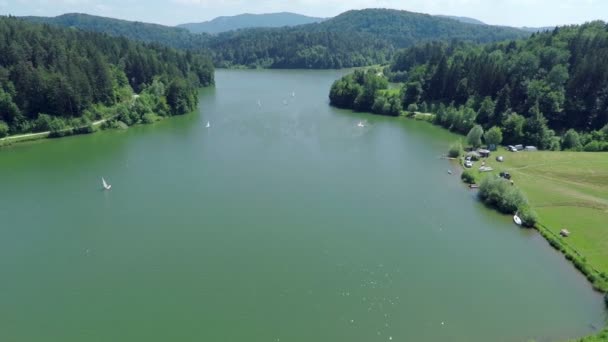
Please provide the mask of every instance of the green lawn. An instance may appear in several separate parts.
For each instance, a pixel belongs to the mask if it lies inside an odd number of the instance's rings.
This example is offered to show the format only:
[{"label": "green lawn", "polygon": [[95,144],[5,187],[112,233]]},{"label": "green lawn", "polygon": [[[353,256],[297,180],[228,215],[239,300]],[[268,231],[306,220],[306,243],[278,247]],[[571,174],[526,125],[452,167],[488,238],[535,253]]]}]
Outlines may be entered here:
[{"label": "green lawn", "polygon": [[[511,152],[500,150],[492,153],[492,157],[487,159],[486,164],[493,167],[496,173],[503,171],[510,172],[516,185],[526,193],[532,207],[538,212],[541,224],[557,235],[564,227],[571,232],[570,237],[560,239],[587,259],[588,263],[599,271],[608,273],[608,153],[558,152]],[[506,157],[504,163],[497,162],[495,157],[499,155]],[[476,170],[481,166],[481,162],[476,162],[472,170]]]}]

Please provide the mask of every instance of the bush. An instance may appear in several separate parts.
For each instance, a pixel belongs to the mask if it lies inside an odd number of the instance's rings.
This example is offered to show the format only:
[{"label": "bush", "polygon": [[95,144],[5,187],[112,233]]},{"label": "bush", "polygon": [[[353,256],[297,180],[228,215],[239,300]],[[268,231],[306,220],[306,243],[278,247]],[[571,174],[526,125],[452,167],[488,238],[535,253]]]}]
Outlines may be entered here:
[{"label": "bush", "polygon": [[594,140],[594,141],[589,142],[588,144],[584,146],[584,151],[589,152],[597,152],[601,150],[600,144],[599,142]]},{"label": "bush", "polygon": [[604,297],[605,303],[608,308],[608,293],[606,293]]},{"label": "bush", "polygon": [[462,173],[461,178],[461,180],[465,183],[470,184],[474,184],[476,183],[476,179],[475,176],[472,171],[468,170],[466,170]]},{"label": "bush", "polygon": [[0,120],[0,138],[2,138],[8,135],[9,131],[9,126],[4,121]]},{"label": "bush", "polygon": [[573,129],[569,129],[565,134],[562,139],[561,145],[564,150],[568,150],[579,151],[582,149],[582,143],[581,143],[579,134],[574,130]]},{"label": "bush", "polygon": [[448,152],[448,156],[451,158],[457,158],[461,155],[463,150],[462,146],[460,142],[456,142],[450,146],[450,148]]},{"label": "bush", "polygon": [[486,177],[481,182],[478,195],[481,201],[497,209],[501,212],[507,214],[511,214],[528,206],[528,202],[527,199],[519,189],[511,185],[512,184],[503,178],[495,177]]},{"label": "bush", "polygon": [[467,135],[467,143],[471,146],[475,148],[481,146],[481,139],[484,133],[483,128],[479,125],[475,125],[474,127],[470,129],[469,133]]},{"label": "bush", "polygon": [[412,113],[416,112],[418,111],[418,107],[415,103],[411,103],[413,104],[408,105],[407,110],[408,111]]},{"label": "bush", "polygon": [[150,124],[155,122],[159,120],[158,116],[153,113],[149,113],[151,112],[144,114],[142,117],[142,122],[146,124]]},{"label": "bush", "polygon": [[484,134],[484,137],[486,144],[491,145],[497,146],[498,145],[502,142],[503,138],[502,129],[501,131],[500,127],[495,126],[491,128]]},{"label": "bush", "polygon": [[519,208],[518,216],[520,217],[522,221],[524,226],[529,227],[534,227],[538,221],[538,217],[535,211],[533,210],[528,206],[523,206]]}]

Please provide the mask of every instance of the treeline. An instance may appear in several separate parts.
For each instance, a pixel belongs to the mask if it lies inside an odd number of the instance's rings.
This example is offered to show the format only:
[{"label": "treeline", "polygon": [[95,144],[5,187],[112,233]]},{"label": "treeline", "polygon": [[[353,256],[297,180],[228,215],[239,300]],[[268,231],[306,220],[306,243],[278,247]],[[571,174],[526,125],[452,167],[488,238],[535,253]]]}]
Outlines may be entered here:
[{"label": "treeline", "polygon": [[332,85],[329,96],[331,105],[342,108],[352,109],[357,111],[396,116],[400,115],[402,110],[402,96],[400,90],[388,90],[388,80],[375,68],[371,68],[366,71],[358,70],[338,80]]},{"label": "treeline", "polygon": [[52,17],[38,17],[34,16],[22,17],[22,19],[33,22],[63,27],[76,28],[84,31],[104,33],[116,37],[122,37],[147,43],[153,43],[175,48],[180,49],[192,49],[201,48],[203,44],[209,40],[211,36],[204,34],[192,34],[187,30],[183,28],[165,26],[156,24],[137,22],[97,16],[79,13],[70,13]]},{"label": "treeline", "polygon": [[[608,151],[608,26],[602,22],[594,22],[583,25],[558,28],[550,32],[536,34],[525,40],[480,45],[458,42],[447,43],[435,42],[419,45],[396,53],[393,63],[383,71],[390,80],[403,82],[400,92],[401,106],[411,112],[431,112],[435,114],[434,122],[456,132],[466,134],[476,125],[487,131],[493,128],[502,132],[502,143],[534,145],[542,149],[563,149],[593,151]],[[348,92],[337,90],[353,88],[353,79],[348,76],[332,86],[332,104],[347,108],[359,109],[353,100],[342,95]],[[384,91],[377,91],[374,96],[378,98],[386,97]],[[369,77],[385,77],[369,73]]]},{"label": "treeline", "polygon": [[318,32],[310,32],[297,28],[282,28],[278,29],[254,29],[233,31],[220,34],[208,43],[207,47],[212,55],[217,67],[228,67],[242,66],[250,68],[290,68],[313,69],[332,69],[363,66],[388,62],[392,56],[393,50],[392,46],[384,40],[379,40],[369,35],[352,32],[351,33],[322,31]]},{"label": "treeline", "polygon": [[[159,115],[173,115],[185,113],[194,109],[198,87],[213,84],[214,71],[211,59],[197,54],[181,52],[165,47],[145,45],[122,38],[110,37],[103,34],[64,29],[26,22],[21,19],[2,17],[0,21],[0,135],[51,130],[62,133],[66,127],[87,127],[91,120],[102,119],[95,113],[94,108],[109,108],[128,103],[131,107],[153,95],[155,104],[149,107],[150,111],[167,106],[166,110],[158,111]],[[133,94],[141,93],[153,85],[155,90],[139,98]]]},{"label": "treeline", "polygon": [[486,43],[528,37],[530,33],[514,28],[497,26],[468,24],[453,19],[406,11],[389,9],[366,9],[362,10],[352,10],[341,14],[331,19],[317,24],[308,25],[301,27],[313,31],[350,32],[366,33],[383,40],[387,41],[397,48],[406,48],[427,41],[467,41],[477,43]]},{"label": "treeline", "polygon": [[407,47],[420,42],[434,40],[461,40],[482,43],[528,36],[528,32],[512,28],[467,24],[451,19],[404,11],[384,9],[367,9],[346,12],[334,18],[318,23],[286,28],[244,29],[215,35],[201,34],[191,34],[184,29],[80,14],[67,14],[52,18],[36,17],[28,17],[24,19],[89,31],[102,32],[112,35],[194,51],[211,55],[216,66],[224,67],[271,68],[296,68],[317,69],[354,67],[386,63],[391,59],[395,49]]}]

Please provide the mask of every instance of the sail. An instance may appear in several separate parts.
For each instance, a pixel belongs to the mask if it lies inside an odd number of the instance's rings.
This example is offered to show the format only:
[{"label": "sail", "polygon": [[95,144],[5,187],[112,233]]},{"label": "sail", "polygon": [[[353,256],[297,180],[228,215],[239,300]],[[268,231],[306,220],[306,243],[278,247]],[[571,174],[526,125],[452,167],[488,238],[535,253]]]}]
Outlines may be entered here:
[{"label": "sail", "polygon": [[108,188],[108,185],[103,177],[102,178],[103,187],[105,188]]}]

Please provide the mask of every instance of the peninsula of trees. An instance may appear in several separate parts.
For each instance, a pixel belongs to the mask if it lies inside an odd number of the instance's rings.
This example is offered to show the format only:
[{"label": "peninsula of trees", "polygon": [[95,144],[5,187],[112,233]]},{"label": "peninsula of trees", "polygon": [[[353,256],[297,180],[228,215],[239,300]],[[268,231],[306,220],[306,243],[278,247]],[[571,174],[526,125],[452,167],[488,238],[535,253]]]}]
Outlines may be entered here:
[{"label": "peninsula of trees", "polygon": [[[530,38],[482,45],[458,42],[449,43],[431,42],[408,48],[397,53],[392,63],[382,71],[356,72],[337,81],[331,89],[330,100],[334,106],[391,115],[399,115],[403,110],[435,113],[434,122],[456,132],[467,134],[477,125],[483,130],[491,131],[490,137],[502,136],[500,143],[533,145],[543,149],[560,149],[593,151],[608,150],[608,24],[598,21],[579,26],[560,27],[548,32],[533,34]],[[400,89],[387,90],[387,77],[392,81],[403,83]]]},{"label": "peninsula of trees", "polygon": [[197,103],[198,87],[212,85],[214,81],[212,61],[207,57],[189,52],[182,52],[166,47],[148,45],[102,34],[36,24],[12,17],[1,17],[0,22],[0,137],[16,133],[51,131],[61,135],[71,133],[68,129],[77,127],[90,130],[92,121],[114,117],[128,125],[144,121],[153,121],[158,115],[165,116],[181,114],[192,111]]}]

